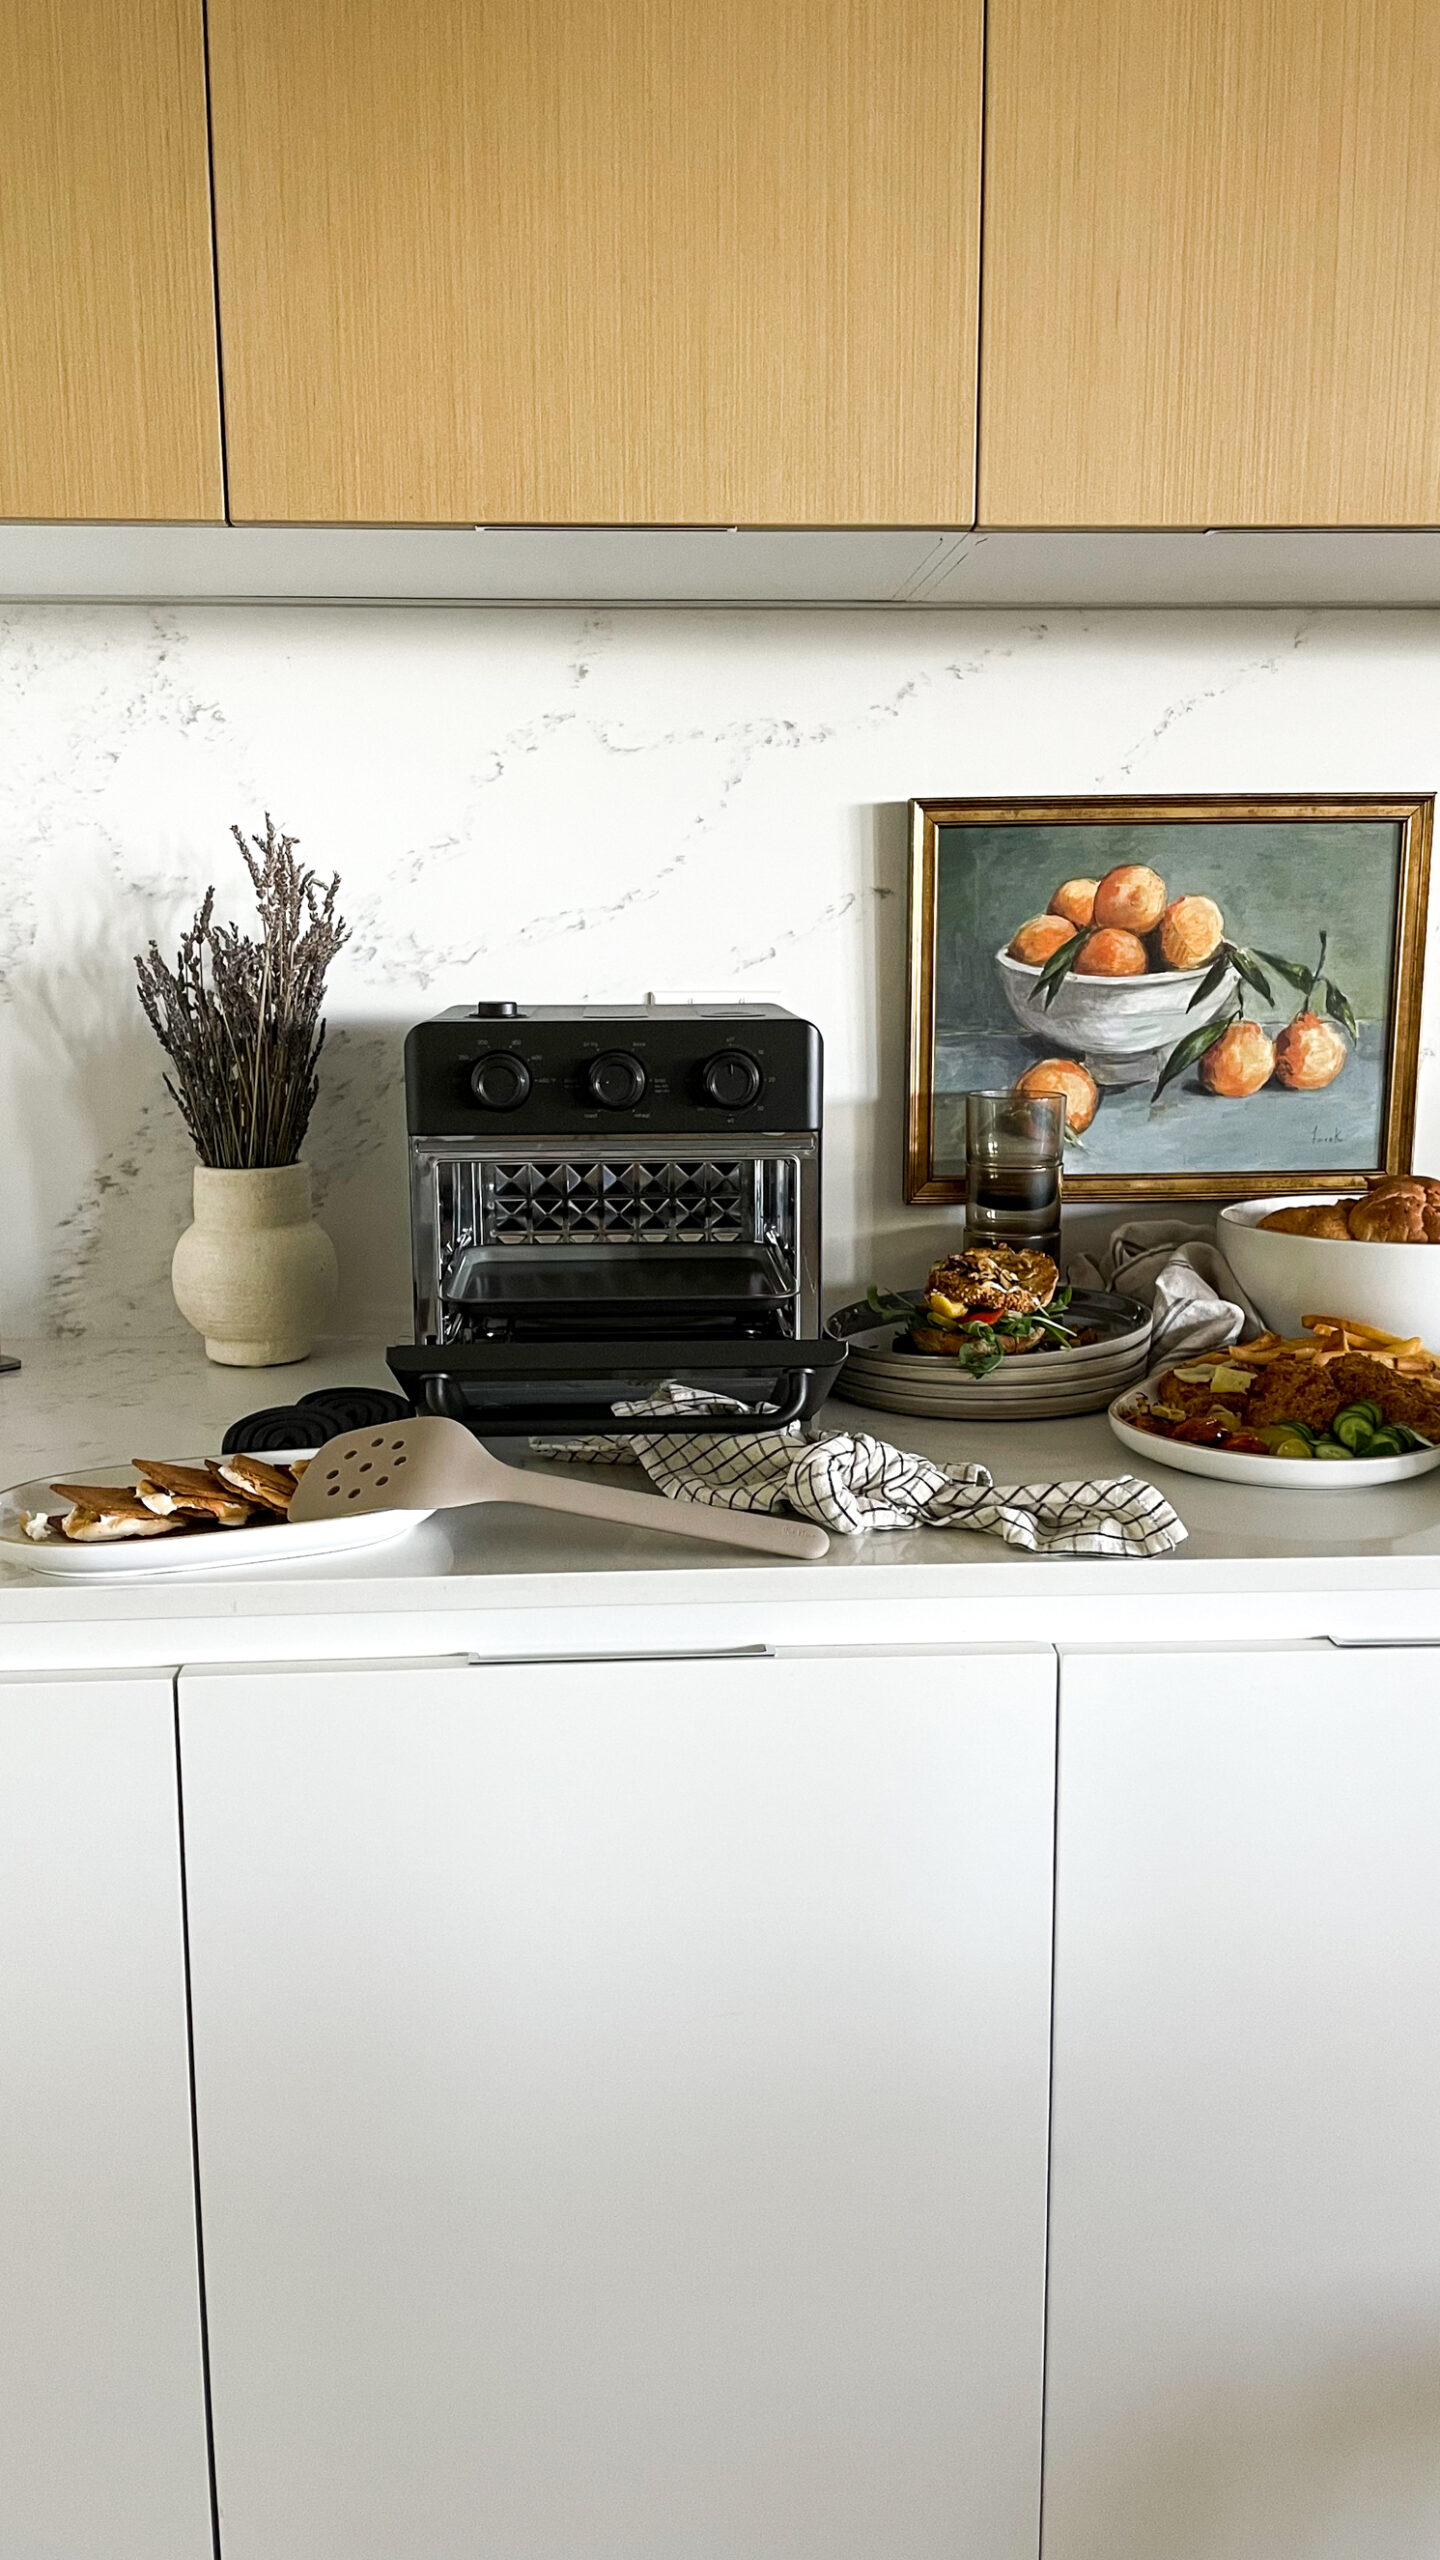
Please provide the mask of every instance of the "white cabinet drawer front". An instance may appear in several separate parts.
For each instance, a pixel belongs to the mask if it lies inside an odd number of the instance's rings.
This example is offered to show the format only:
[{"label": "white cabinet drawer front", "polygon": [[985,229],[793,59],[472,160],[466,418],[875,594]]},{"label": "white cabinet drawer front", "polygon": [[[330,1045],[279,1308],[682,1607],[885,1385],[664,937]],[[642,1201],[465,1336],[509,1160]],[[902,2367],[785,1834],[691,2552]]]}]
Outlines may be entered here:
[{"label": "white cabinet drawer front", "polygon": [[1301,1645],[1065,1655],[1062,1666],[1045,2560],[1417,2560],[1440,2546],[1440,1663],[1431,1651],[1357,1654]]},{"label": "white cabinet drawer front", "polygon": [[158,1675],[0,1681],[0,2550],[7,2560],[210,2560],[211,2534],[192,2163],[172,1677]]},{"label": "white cabinet drawer front", "polygon": [[1035,2560],[1043,2260],[1054,1660],[1019,1654],[627,1662],[181,1678],[199,2116],[224,2560],[801,2560]]}]

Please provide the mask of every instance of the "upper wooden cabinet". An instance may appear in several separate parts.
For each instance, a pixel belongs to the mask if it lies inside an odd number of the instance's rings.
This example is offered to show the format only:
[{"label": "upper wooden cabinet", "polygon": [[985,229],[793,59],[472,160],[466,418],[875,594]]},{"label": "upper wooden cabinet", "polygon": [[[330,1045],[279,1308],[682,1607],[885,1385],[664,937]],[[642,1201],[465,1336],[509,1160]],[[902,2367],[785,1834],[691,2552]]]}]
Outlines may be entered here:
[{"label": "upper wooden cabinet", "polygon": [[220,520],[224,513],[206,134],[202,0],[0,0],[0,517]]},{"label": "upper wooden cabinet", "polygon": [[1440,524],[1440,11],[1434,0],[989,0],[979,520],[995,527]]},{"label": "upper wooden cabinet", "polygon": [[304,0],[210,0],[217,237],[232,517],[239,522],[961,524],[972,521],[982,0]]}]

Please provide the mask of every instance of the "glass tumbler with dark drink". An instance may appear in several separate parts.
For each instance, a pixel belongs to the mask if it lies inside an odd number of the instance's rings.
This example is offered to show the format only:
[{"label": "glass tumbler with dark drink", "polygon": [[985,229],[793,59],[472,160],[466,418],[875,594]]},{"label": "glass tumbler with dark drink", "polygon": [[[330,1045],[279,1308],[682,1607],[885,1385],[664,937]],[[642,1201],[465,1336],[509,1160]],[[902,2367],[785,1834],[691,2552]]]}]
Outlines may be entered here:
[{"label": "glass tumbler with dark drink", "polygon": [[970,1093],[966,1098],[967,1149],[965,1247],[1003,1246],[1044,1251],[1059,1263],[1065,1101],[1058,1095],[1028,1096],[1008,1093]]}]

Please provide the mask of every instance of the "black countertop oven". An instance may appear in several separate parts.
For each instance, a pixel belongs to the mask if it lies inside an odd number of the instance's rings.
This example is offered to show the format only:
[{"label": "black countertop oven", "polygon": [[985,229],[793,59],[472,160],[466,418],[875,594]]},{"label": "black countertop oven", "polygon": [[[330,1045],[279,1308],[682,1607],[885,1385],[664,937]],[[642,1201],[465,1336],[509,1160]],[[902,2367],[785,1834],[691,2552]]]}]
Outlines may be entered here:
[{"label": "black countertop oven", "polygon": [[389,1352],[392,1371],[419,1408],[456,1416],[488,1438],[557,1430],[619,1433],[637,1428],[625,1409],[671,1381],[724,1397],[736,1408],[686,1428],[765,1428],[811,1415],[829,1391],[844,1352],[820,1330],[820,1174],[823,1060],[818,1030],[778,1006],[525,1007],[496,1003],[453,1009],[412,1029],[405,1046],[416,1339]]}]

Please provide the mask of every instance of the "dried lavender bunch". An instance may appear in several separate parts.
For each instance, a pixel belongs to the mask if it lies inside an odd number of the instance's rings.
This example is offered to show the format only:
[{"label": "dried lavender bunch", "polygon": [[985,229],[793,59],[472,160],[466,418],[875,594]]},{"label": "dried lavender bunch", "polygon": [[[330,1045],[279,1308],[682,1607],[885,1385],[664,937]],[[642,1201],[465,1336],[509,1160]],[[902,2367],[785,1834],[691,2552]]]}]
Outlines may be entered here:
[{"label": "dried lavender bunch", "polygon": [[201,1164],[214,1168],[246,1169],[290,1164],[299,1156],[318,1090],[317,1069],[325,1034],[321,1011],[328,968],[350,932],[336,913],[338,874],[323,889],[314,873],[295,862],[295,840],[277,832],[267,811],[264,836],[247,840],[238,826],[231,830],[250,874],[262,929],[258,939],[215,921],[213,886],[182,939],[173,969],[162,958],[154,941],[136,963],[140,1002],[175,1072],[164,1079],[184,1118]]}]

